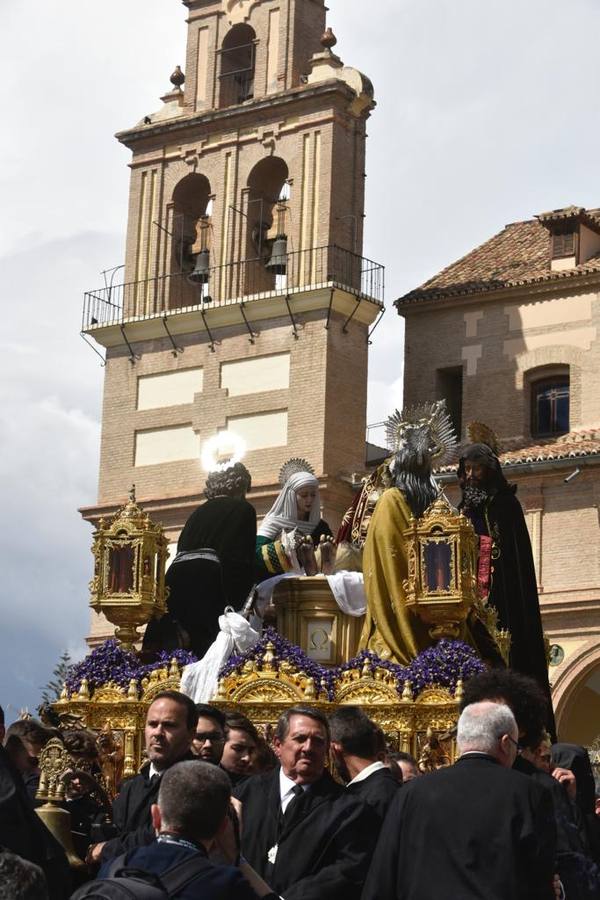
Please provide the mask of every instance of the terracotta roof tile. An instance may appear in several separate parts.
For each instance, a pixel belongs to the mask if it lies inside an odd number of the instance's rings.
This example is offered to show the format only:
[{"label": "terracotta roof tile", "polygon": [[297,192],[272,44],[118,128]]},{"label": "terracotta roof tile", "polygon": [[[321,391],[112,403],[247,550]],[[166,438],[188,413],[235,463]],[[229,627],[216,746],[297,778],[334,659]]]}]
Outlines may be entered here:
[{"label": "terracotta roof tile", "polygon": [[[550,271],[550,235],[548,229],[537,218],[530,220],[509,224],[499,233],[412,291],[397,300],[396,306],[449,296],[484,292],[544,281],[558,280],[600,271],[600,254],[589,259],[586,263],[565,271]],[[600,229],[600,209],[591,209],[584,212],[588,223],[597,222]],[[543,214],[546,221],[565,213],[571,214],[580,208],[568,208]]]},{"label": "terracotta roof tile", "polygon": [[[600,430],[592,430],[588,431],[571,432],[557,439],[537,444],[503,450],[498,454],[502,466],[513,466],[540,462],[568,460],[592,456],[600,453]],[[441,475],[456,471],[456,464],[442,467],[438,470]]]}]

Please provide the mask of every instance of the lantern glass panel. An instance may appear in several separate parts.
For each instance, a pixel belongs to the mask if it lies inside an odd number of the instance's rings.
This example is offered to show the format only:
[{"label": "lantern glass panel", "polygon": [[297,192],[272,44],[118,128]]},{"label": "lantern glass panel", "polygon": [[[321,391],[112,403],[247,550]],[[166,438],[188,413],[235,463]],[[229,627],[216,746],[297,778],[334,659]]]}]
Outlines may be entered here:
[{"label": "lantern glass panel", "polygon": [[134,564],[134,553],[132,545],[126,545],[121,547],[111,547],[109,550],[109,570],[108,589],[109,593],[126,593],[133,590],[134,584],[133,566]]},{"label": "lantern glass panel", "polygon": [[450,591],[452,582],[452,546],[444,540],[428,540],[423,546],[426,581],[426,588],[428,592],[433,593],[440,591]]}]

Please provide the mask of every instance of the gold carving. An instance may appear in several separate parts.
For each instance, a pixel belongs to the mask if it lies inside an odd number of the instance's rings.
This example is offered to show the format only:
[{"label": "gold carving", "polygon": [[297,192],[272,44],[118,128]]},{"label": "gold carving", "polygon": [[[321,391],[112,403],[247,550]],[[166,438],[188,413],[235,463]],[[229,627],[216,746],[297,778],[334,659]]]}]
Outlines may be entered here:
[{"label": "gold carving", "polygon": [[126,649],[131,649],[139,637],[137,628],[165,611],[165,591],[164,576],[167,553],[167,540],[160,526],[152,523],[149,517],[135,502],[135,492],[132,486],[129,502],[116,515],[109,526],[101,519],[95,532],[92,549],[94,557],[94,576],[90,584],[91,596],[90,605],[97,613],[103,613],[116,628],[115,635]]},{"label": "gold carving", "polygon": [[409,577],[403,584],[406,594],[406,605],[428,626],[431,639],[459,637],[461,626],[477,600],[477,541],[473,527],[467,519],[451,507],[446,497],[442,493],[420,519],[411,518],[409,527],[404,533],[408,545]]}]

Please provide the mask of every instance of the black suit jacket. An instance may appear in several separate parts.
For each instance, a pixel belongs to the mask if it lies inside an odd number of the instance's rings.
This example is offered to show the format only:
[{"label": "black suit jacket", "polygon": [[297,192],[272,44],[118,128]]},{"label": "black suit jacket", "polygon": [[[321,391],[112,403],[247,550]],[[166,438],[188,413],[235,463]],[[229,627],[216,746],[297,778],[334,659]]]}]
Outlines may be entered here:
[{"label": "black suit jacket", "polygon": [[455,900],[554,900],[552,887],[556,838],[551,794],[532,779],[501,766],[488,755],[462,757],[455,765],[410,781],[396,795],[384,824],[363,893],[363,900],[428,900],[445,897]]},{"label": "black suit jacket", "polygon": [[367,778],[346,787],[348,793],[362,801],[372,809],[380,821],[384,820],[390,805],[395,796],[397,791],[402,785],[396,779],[388,768],[384,767],[373,772]]},{"label": "black suit jacket", "polygon": [[[326,773],[303,794],[290,821],[286,818],[283,828],[279,833],[280,788],[279,789],[279,767],[272,772],[250,778],[236,789],[235,794],[242,802],[242,853],[251,865],[275,891],[289,900],[355,900],[359,897],[378,829],[377,819],[369,808],[350,795]],[[278,847],[274,866],[268,862],[267,854],[274,845]]]},{"label": "black suit jacket", "polygon": [[[157,800],[161,778],[149,779],[149,764],[137,775],[123,782],[119,793],[113,802],[113,822],[119,833],[118,837],[108,841],[104,846],[101,856],[102,863],[137,847],[150,844],[156,837],[152,826],[150,808]],[[190,751],[180,761],[198,759]]]}]

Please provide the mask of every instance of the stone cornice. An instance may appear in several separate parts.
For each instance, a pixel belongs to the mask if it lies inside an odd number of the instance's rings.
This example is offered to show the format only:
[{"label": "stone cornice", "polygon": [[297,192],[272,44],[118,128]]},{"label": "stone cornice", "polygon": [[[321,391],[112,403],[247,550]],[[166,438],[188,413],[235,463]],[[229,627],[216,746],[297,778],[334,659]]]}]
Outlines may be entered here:
[{"label": "stone cornice", "polygon": [[294,107],[302,105],[311,100],[351,101],[355,96],[355,92],[344,82],[333,79],[313,86],[303,86],[247,102],[241,105],[191,114],[149,125],[139,125],[116,133],[115,137],[128,148],[134,151],[141,140],[147,144],[154,142],[162,144],[166,135],[171,141],[175,135],[182,135],[188,131],[195,132],[201,129],[216,128],[235,130],[243,127],[248,119],[256,126],[259,114],[264,113],[275,116],[279,114],[289,115],[294,112]]}]

